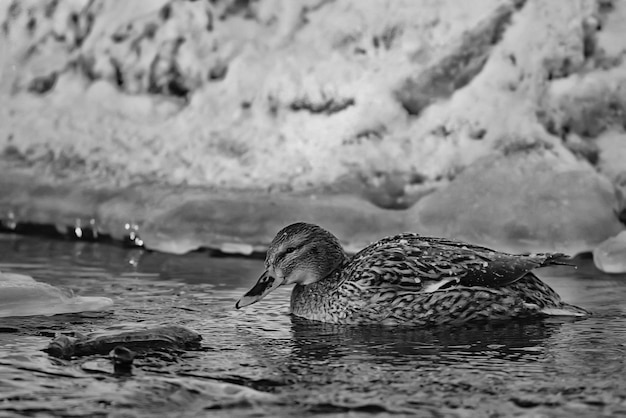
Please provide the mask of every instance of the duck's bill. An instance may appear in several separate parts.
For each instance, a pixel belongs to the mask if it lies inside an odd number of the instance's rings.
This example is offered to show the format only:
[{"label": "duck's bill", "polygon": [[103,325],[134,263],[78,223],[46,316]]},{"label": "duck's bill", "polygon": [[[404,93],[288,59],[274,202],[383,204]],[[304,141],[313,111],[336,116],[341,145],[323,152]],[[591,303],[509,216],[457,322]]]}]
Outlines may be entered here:
[{"label": "duck's bill", "polygon": [[278,287],[283,284],[283,281],[279,280],[271,276],[266,270],[258,280],[256,284],[241,298],[237,302],[235,306],[237,309],[256,303]]}]

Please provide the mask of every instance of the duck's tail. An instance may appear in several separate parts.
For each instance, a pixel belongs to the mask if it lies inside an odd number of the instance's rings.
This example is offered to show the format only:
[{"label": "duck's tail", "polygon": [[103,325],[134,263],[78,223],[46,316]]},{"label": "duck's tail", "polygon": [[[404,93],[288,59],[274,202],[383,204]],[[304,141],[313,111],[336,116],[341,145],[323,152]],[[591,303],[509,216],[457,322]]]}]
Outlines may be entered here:
[{"label": "duck's tail", "polygon": [[[558,306],[545,307],[540,310],[544,315],[551,316],[584,317],[592,315],[589,311],[571,304],[560,301],[560,297],[558,297]],[[552,266],[556,265],[569,266],[576,268],[577,266],[573,261],[571,257],[562,253],[552,253],[554,254],[549,254],[541,266]]]},{"label": "duck's tail", "polygon": [[510,287],[517,290],[519,296],[525,300],[529,307],[532,306],[536,313],[542,314],[548,316],[586,317],[592,314],[589,311],[571,304],[562,301],[561,297],[549,286],[532,273],[529,273],[522,279]]},{"label": "duck's tail", "polygon": [[554,307],[544,307],[540,312],[548,316],[557,316],[580,317],[586,317],[591,315],[590,312],[582,308],[563,302],[561,302],[558,306]]},{"label": "duck's tail", "polygon": [[573,267],[577,267],[570,256],[562,253],[550,253],[548,254],[544,254],[546,259],[542,261],[541,267],[548,266],[560,265]]}]

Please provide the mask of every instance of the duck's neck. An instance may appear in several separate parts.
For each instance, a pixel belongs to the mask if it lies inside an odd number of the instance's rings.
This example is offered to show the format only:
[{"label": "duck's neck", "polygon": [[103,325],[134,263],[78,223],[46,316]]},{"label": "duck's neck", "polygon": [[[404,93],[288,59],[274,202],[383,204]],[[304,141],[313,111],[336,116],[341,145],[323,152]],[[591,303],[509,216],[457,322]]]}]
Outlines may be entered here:
[{"label": "duck's neck", "polygon": [[350,261],[350,257],[344,254],[344,258],[325,276],[319,280],[307,285],[300,284],[296,284],[294,288],[294,293],[319,294],[325,294],[335,289],[341,282],[343,269]]},{"label": "duck's neck", "polygon": [[297,316],[313,320],[325,322],[334,322],[337,310],[343,309],[343,304],[341,300],[341,292],[337,291],[342,283],[344,262],[342,265],[332,271],[329,275],[318,281],[308,285],[295,284],[291,296],[291,313]]}]

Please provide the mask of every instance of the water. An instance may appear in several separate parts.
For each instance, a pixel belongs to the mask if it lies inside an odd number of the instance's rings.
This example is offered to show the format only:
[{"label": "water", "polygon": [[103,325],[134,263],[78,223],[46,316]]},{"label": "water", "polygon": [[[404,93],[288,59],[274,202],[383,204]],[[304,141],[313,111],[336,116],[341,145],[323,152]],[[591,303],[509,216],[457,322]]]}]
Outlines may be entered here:
[{"label": "water", "polygon": [[[44,239],[0,234],[0,270],[26,274],[53,285],[69,288],[81,295],[109,296],[115,300],[114,309],[106,312],[0,319],[0,417],[9,416],[191,416],[370,416],[375,413],[417,416],[609,416],[626,413],[626,372],[624,362],[626,346],[626,277],[603,275],[592,269],[590,260],[582,260],[578,271],[546,269],[547,281],[569,301],[594,311],[594,317],[579,321],[552,320],[426,331],[395,327],[343,327],[299,321],[288,316],[289,289],[280,289],[260,303],[238,312],[233,304],[261,273],[262,261],[244,258],[210,258],[206,252],[175,256],[95,243]],[[183,324],[203,334],[201,351],[155,353],[138,358],[132,373],[115,373],[107,356],[93,356],[68,361],[51,358],[42,351],[56,331],[74,330],[85,333],[109,327],[134,324]]]}]

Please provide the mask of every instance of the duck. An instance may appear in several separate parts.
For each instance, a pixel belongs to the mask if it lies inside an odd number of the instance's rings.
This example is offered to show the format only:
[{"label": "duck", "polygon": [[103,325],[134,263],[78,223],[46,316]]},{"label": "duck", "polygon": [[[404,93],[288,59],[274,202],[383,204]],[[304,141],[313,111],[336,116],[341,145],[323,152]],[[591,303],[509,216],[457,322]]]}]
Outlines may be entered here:
[{"label": "duck", "polygon": [[268,247],[264,264],[265,270],[253,286],[235,303],[237,309],[256,303],[281,286],[295,284],[291,296],[291,314],[308,320],[337,324],[368,324],[428,326],[452,325],[478,321],[501,321],[552,316],[586,317],[590,314],[587,310],[564,302],[556,292],[532,272],[538,268],[557,265],[572,265],[570,257],[560,253],[514,254],[495,251],[489,248],[451,239],[422,236],[416,233],[404,233],[384,238],[369,245],[350,258],[338,240],[332,233],[317,225],[299,221],[285,227],[278,232]]}]

